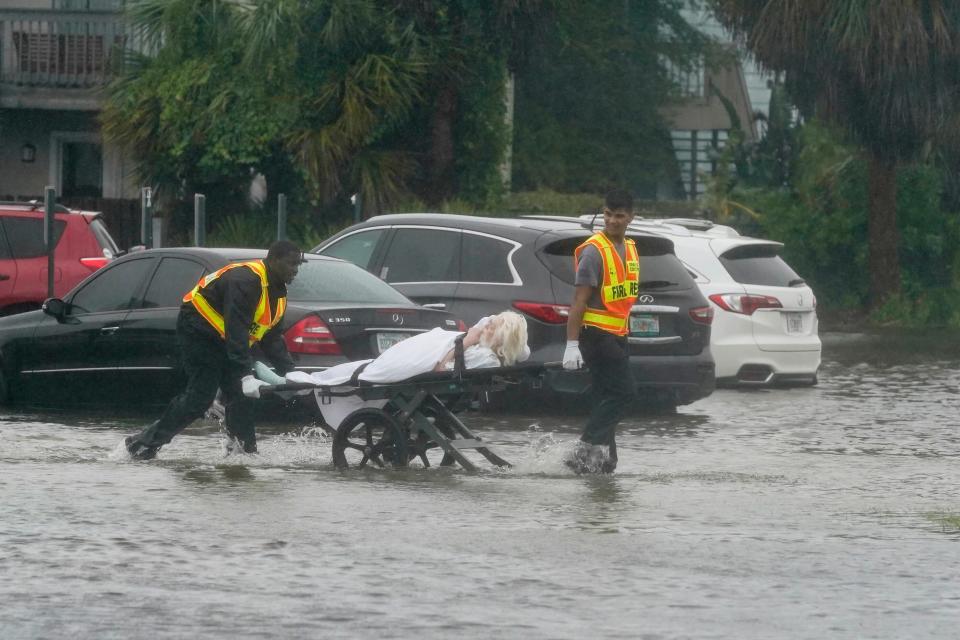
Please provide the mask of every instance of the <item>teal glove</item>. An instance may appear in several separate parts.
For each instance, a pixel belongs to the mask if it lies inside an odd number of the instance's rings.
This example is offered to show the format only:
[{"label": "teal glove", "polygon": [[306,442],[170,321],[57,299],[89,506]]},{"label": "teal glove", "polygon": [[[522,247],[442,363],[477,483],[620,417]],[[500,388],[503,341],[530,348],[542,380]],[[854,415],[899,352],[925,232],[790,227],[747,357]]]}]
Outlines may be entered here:
[{"label": "teal glove", "polygon": [[260,361],[256,361],[254,365],[254,371],[257,378],[271,385],[275,385],[284,384],[286,381],[284,377],[277,374],[264,363]]}]

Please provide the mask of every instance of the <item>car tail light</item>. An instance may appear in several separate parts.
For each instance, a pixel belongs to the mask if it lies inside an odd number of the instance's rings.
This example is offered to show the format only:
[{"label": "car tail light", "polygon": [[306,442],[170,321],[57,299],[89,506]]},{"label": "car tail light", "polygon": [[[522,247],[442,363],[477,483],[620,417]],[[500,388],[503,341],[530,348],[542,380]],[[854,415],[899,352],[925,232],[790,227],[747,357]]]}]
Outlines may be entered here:
[{"label": "car tail light", "polygon": [[459,331],[466,331],[469,329],[468,328],[464,320],[458,318],[457,322],[457,326]]},{"label": "car tail light", "polygon": [[778,299],[772,296],[745,294],[714,294],[709,296],[710,300],[726,311],[748,315],[752,315],[757,309],[772,308],[782,308],[782,305]]},{"label": "car tail light", "polygon": [[711,325],[714,316],[714,312],[712,308],[708,306],[702,306],[689,309],[689,316],[695,323],[707,325]]},{"label": "car tail light", "polygon": [[86,258],[80,258],[81,263],[92,271],[96,271],[106,265],[110,260],[106,257],[90,257]]},{"label": "car tail light", "polygon": [[326,324],[316,316],[307,316],[288,329],[284,334],[284,338],[288,351],[292,353],[322,355],[338,355],[342,353],[340,348]]},{"label": "car tail light", "polygon": [[519,301],[514,301],[513,306],[517,309],[543,322],[550,324],[566,324],[569,313],[569,305],[564,305]]}]

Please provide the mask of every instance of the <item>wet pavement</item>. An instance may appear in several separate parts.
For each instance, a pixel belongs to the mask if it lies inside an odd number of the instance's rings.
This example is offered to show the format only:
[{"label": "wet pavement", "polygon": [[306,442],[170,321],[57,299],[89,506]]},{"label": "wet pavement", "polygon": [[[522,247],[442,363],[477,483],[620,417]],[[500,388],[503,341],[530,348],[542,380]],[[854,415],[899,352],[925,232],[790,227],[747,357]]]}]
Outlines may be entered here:
[{"label": "wet pavement", "polygon": [[954,638],[960,613],[956,560],[960,555],[960,439],[957,428],[960,350],[955,336],[824,335],[824,363],[818,387],[787,390],[723,390],[670,416],[633,416],[620,430],[620,466],[613,476],[574,476],[560,462],[579,433],[583,416],[522,414],[468,414],[467,422],[516,467],[473,475],[445,468],[337,472],[330,463],[331,442],[315,424],[272,423],[261,429],[261,455],[224,455],[216,423],[195,424],[149,463],[130,462],[120,447],[122,437],[140,428],[155,412],[45,411],[19,407],[0,411],[0,638],[355,638]]}]

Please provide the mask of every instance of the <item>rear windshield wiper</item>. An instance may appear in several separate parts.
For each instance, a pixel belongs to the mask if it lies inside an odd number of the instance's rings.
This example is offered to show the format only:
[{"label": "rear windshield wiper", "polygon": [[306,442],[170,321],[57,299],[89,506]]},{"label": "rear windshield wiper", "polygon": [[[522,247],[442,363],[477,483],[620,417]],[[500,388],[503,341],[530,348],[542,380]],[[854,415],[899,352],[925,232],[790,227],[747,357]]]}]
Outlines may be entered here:
[{"label": "rear windshield wiper", "polygon": [[664,288],[672,286],[679,286],[680,283],[663,280],[654,280],[650,281],[644,281],[639,284],[641,289],[655,289]]},{"label": "rear windshield wiper", "polygon": [[788,282],[788,287],[792,287],[805,285],[806,284],[804,279],[802,278],[795,278],[797,279],[793,279]]}]

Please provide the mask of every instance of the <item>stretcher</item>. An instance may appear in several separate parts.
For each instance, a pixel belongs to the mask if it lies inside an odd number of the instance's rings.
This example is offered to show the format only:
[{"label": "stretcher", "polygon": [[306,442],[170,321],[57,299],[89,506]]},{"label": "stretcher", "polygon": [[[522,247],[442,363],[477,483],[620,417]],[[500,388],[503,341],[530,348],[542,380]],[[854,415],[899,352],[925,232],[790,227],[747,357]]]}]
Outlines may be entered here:
[{"label": "stretcher", "polygon": [[[493,451],[482,438],[471,431],[455,414],[479,395],[503,389],[509,385],[528,384],[535,389],[541,387],[543,374],[549,365],[541,363],[526,363],[500,368],[466,369],[462,366],[462,357],[458,357],[453,371],[424,373],[400,382],[384,383],[368,383],[359,380],[357,375],[347,384],[335,386],[318,386],[307,383],[289,383],[263,387],[260,392],[274,393],[286,398],[296,395],[311,395],[322,420],[321,426],[333,437],[333,463],[340,469],[363,468],[368,465],[402,467],[419,458],[424,467],[431,467],[431,452],[440,457],[439,466],[459,465],[469,472],[478,472],[478,465],[466,455],[466,451],[474,451],[496,467],[505,468],[513,466]],[[330,420],[330,409],[338,398],[351,398],[358,407],[341,418]]]}]

